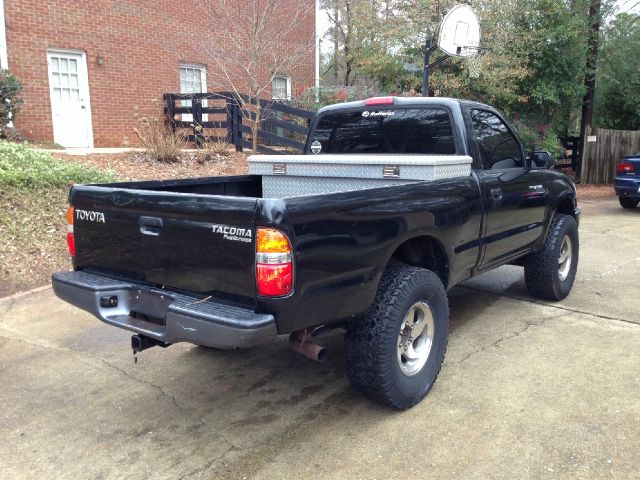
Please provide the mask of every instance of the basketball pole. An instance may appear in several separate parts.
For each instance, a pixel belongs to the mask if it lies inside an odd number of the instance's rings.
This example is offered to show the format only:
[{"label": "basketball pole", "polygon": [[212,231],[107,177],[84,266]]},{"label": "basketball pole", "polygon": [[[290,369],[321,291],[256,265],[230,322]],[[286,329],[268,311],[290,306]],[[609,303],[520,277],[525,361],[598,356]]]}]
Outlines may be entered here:
[{"label": "basketball pole", "polygon": [[429,80],[430,70],[441,63],[450,58],[450,54],[446,54],[435,61],[431,63],[430,61],[431,53],[437,48],[437,44],[430,39],[426,39],[424,47],[424,59],[423,74],[422,97],[429,97]]},{"label": "basketball pole", "polygon": [[425,42],[424,49],[424,61],[423,72],[422,97],[429,97],[429,72],[430,56],[432,51],[431,40],[429,37]]}]

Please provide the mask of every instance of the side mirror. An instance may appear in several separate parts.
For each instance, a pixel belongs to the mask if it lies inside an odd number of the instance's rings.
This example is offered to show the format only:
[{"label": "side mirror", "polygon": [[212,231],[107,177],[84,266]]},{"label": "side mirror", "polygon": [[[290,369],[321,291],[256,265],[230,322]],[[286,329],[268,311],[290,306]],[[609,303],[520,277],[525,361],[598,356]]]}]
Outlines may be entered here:
[{"label": "side mirror", "polygon": [[554,159],[551,153],[547,151],[534,151],[531,156],[531,167],[535,169],[549,169],[554,167],[555,163]]}]

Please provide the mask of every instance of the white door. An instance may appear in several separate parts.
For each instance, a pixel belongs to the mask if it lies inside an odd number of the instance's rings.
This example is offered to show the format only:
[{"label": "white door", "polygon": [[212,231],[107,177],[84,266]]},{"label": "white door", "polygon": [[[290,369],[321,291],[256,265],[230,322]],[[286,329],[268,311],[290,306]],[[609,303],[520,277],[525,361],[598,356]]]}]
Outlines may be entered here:
[{"label": "white door", "polygon": [[66,147],[92,147],[93,142],[86,58],[85,54],[81,52],[71,52],[50,50],[48,54],[48,61],[50,92],[53,122],[54,142]]}]

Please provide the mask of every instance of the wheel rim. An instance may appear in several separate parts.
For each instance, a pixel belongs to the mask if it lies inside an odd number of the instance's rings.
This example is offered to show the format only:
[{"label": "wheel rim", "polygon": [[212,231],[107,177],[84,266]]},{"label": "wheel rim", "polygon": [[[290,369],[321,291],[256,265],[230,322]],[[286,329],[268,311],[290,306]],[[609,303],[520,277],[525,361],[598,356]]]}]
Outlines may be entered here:
[{"label": "wheel rim", "polygon": [[566,234],[563,239],[558,260],[559,267],[558,271],[560,280],[563,281],[568,277],[572,262],[572,244],[571,239]]},{"label": "wheel rim", "polygon": [[433,345],[434,325],[433,315],[429,306],[424,302],[417,302],[409,309],[402,322],[398,339],[398,352],[397,357],[400,368],[403,374],[407,376],[411,376],[415,375],[421,371],[427,361]]}]

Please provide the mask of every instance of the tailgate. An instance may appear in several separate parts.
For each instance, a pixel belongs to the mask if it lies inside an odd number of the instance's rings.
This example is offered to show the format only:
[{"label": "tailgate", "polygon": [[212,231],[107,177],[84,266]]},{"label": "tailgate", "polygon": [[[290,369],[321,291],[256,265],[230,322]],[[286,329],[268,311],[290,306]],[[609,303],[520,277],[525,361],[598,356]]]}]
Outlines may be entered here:
[{"label": "tailgate", "polygon": [[248,198],[190,194],[90,186],[76,186],[71,190],[70,203],[75,207],[74,222],[77,268],[97,271],[152,284],[251,304],[255,304],[255,272],[254,217],[256,198]]}]

